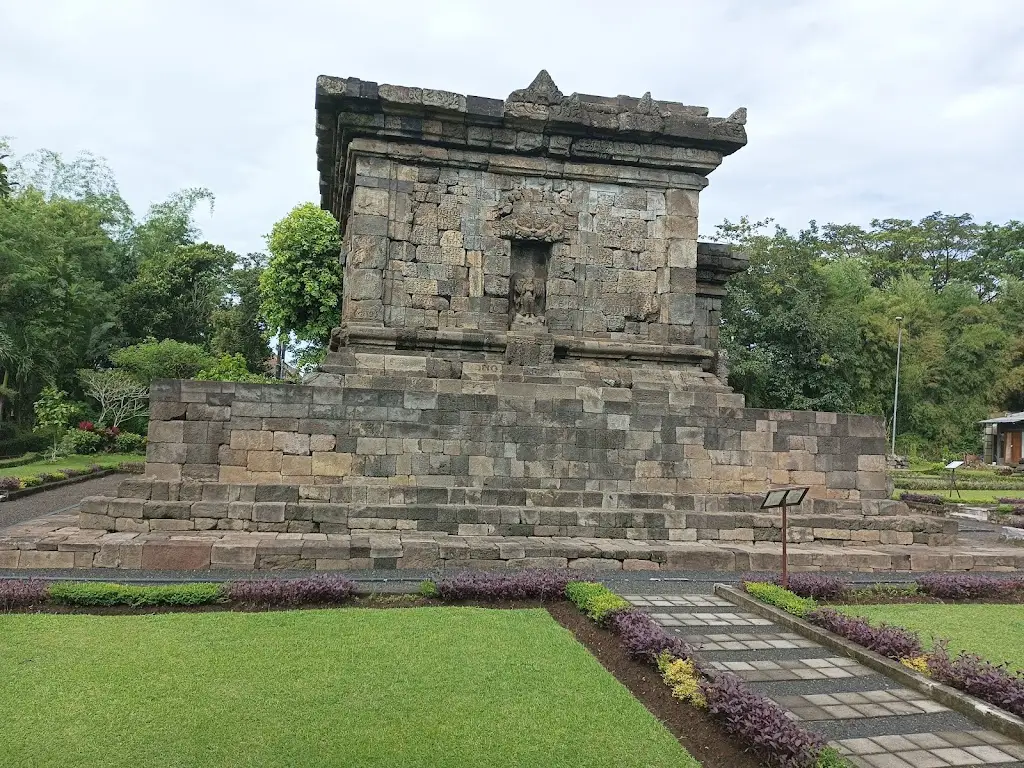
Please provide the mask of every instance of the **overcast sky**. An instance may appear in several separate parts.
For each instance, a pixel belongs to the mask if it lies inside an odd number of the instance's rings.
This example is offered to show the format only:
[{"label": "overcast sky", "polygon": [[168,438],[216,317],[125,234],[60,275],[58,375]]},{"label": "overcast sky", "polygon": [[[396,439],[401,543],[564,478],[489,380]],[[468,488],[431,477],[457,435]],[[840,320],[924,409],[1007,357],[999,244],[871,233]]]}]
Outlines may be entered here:
[{"label": "overcast sky", "polygon": [[1024,0],[849,0],[845,2],[754,0],[436,2],[422,1],[156,2],[0,0],[0,136],[8,135],[17,154],[44,147],[70,155],[86,148],[109,159],[124,195],[137,213],[181,187],[206,186],[217,195],[215,212],[198,217],[206,238],[240,252],[260,249],[272,223],[301,201],[318,199],[313,104],[316,75],[327,74],[503,98],[546,68],[564,93],[625,94],[706,105],[716,117],[747,106],[749,144],[715,171],[702,198],[701,232],[708,235],[722,218],[771,217],[793,229],[811,220],[865,223],[876,217],[918,218],[936,210],[1000,222],[1024,215]]}]

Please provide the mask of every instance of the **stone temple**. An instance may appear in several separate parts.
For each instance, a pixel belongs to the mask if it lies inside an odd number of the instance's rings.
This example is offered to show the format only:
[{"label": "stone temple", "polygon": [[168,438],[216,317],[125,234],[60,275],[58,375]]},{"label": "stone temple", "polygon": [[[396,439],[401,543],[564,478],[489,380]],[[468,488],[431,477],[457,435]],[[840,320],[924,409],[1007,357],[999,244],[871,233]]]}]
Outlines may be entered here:
[{"label": "stone temple", "polygon": [[744,408],[744,397],[728,388],[718,339],[725,282],[746,267],[744,254],[698,239],[698,196],[721,161],[746,145],[745,110],[714,118],[702,107],[654,99],[563,94],[545,71],[503,100],[321,76],[315,89],[321,202],[341,223],[344,284],[341,313],[323,368],[303,386],[161,380],[153,385],[146,477],[124,482],[117,498],[91,498],[79,518],[81,532],[124,537],[95,552],[93,564],[125,567],[398,568],[538,566],[691,569],[778,568],[781,536],[778,514],[756,510],[772,484],[810,485],[810,497],[792,517],[793,567],[880,570],[950,566],[920,553],[954,544],[956,522],[912,513],[887,497],[884,425],[874,417]]}]

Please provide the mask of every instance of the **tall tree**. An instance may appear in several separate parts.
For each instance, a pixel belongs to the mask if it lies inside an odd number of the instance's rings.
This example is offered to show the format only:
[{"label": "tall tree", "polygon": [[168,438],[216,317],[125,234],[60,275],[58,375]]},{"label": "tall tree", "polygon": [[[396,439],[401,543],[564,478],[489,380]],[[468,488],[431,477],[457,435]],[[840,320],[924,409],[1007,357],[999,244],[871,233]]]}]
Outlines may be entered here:
[{"label": "tall tree", "polygon": [[241,354],[249,371],[258,374],[266,373],[266,364],[271,353],[268,345],[269,331],[261,310],[260,277],[266,265],[266,256],[261,253],[251,253],[237,261],[226,279],[227,293],[211,316],[212,335],[210,344],[213,351],[223,354]]},{"label": "tall tree", "polygon": [[341,291],[341,270],[339,262],[340,237],[338,223],[332,215],[311,202],[297,206],[286,216],[275,224],[267,239],[270,259],[260,278],[263,314],[270,328],[285,334],[294,333],[297,339],[315,348],[323,348],[340,313]]}]

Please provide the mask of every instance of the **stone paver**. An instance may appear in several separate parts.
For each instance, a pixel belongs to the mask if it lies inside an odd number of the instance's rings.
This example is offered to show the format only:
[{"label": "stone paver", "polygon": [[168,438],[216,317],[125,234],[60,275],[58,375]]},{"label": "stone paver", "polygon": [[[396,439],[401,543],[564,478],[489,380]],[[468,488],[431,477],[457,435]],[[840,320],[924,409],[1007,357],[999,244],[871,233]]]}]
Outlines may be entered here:
[{"label": "stone paver", "polygon": [[871,670],[850,659],[843,657],[827,657],[827,658],[769,661],[714,661],[710,666],[716,669],[733,673],[748,681],[812,680],[827,679],[839,679],[872,674]]},{"label": "stone paver", "polygon": [[725,633],[684,635],[682,639],[690,645],[706,652],[727,651],[782,650],[814,648],[817,644],[794,633],[782,632],[757,634],[745,633]]},{"label": "stone paver", "polygon": [[[890,679],[770,621],[742,611],[722,597],[689,593],[685,594],[629,595],[625,598],[688,642],[713,668],[739,676],[785,709],[790,717],[823,734],[857,768],[946,768],[950,766],[999,766],[1007,768],[1024,766],[1024,744],[979,727],[976,723],[916,691],[903,688]],[[726,631],[693,632],[693,626],[731,627]]]},{"label": "stone paver", "polygon": [[946,768],[950,766],[973,766],[1014,765],[1024,759],[1024,747],[1009,738],[987,730],[928,733],[911,733],[902,735],[837,740],[834,745],[840,753],[856,766],[867,768]]},{"label": "stone paver", "polygon": [[857,692],[839,692],[832,694],[819,694],[776,696],[774,700],[799,720],[855,719],[859,718],[925,714],[946,711],[946,707],[919,693],[908,689],[893,689]]}]

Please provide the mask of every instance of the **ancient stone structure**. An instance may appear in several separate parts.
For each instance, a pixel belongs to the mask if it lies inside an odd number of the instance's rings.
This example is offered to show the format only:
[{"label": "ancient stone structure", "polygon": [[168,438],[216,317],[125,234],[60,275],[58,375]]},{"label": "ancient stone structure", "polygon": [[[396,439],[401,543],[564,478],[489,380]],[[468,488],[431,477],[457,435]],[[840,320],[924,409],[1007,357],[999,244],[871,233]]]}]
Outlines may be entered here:
[{"label": "ancient stone structure", "polygon": [[[684,568],[685,542],[771,543],[781,539],[777,515],[756,512],[755,497],[773,484],[809,485],[812,499],[794,519],[794,541],[849,545],[949,545],[956,523],[908,515],[904,505],[886,500],[884,425],[869,416],[745,409],[743,397],[727,388],[717,339],[724,283],[747,265],[742,254],[697,239],[698,198],[710,172],[746,142],[744,109],[726,118],[709,117],[707,109],[651,98],[563,95],[544,71],[527,87],[502,100],[328,77],[318,79],[316,102],[322,204],[341,222],[345,298],[326,362],[305,386],[183,382],[154,383],[146,480],[127,483],[117,499],[93,499],[81,516],[81,528],[112,531],[245,531],[331,538],[360,566],[376,559],[357,537],[377,536],[380,564],[399,564],[417,540],[435,554],[403,561],[419,567],[462,559],[443,555],[460,541],[495,554],[484,561],[529,563],[533,559],[670,562]],[[575,539],[552,546],[551,536]]]}]

